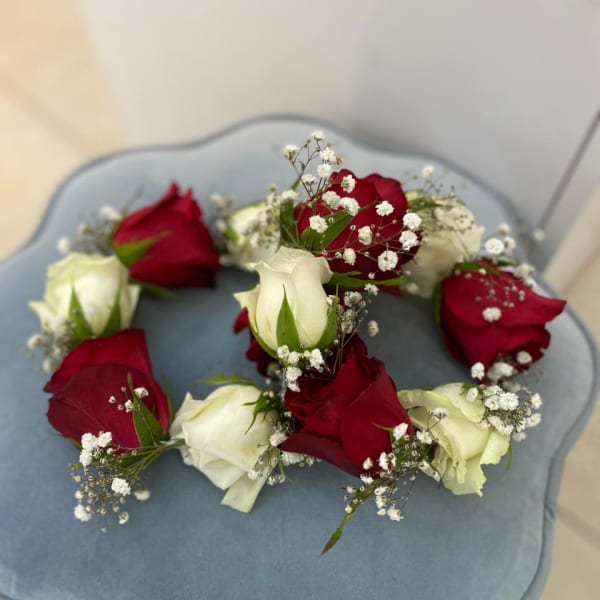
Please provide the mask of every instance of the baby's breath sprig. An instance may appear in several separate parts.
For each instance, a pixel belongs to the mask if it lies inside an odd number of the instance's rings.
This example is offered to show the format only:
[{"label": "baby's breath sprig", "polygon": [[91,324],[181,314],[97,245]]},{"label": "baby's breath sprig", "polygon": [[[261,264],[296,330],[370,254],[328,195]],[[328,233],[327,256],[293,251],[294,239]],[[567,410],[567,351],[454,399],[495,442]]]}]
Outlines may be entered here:
[{"label": "baby's breath sprig", "polygon": [[36,350],[40,350],[44,357],[41,368],[44,373],[51,373],[55,371],[61,363],[64,357],[76,346],[78,342],[74,332],[73,324],[68,320],[57,317],[52,325],[52,329],[42,329],[42,331],[29,337],[26,344],[27,351],[32,352]]},{"label": "baby's breath sprig", "polygon": [[124,213],[120,212],[111,206],[105,206],[100,208],[97,214],[93,215],[79,224],[75,241],[71,242],[67,237],[63,237],[58,240],[57,246],[59,251],[65,255],[72,252],[77,252],[85,254],[100,254],[108,256],[114,253],[112,245],[112,240],[115,230],[119,223],[124,218]]},{"label": "baby's breath sprig", "polygon": [[[431,470],[428,458],[435,443],[430,431],[446,415],[442,412],[438,411],[431,415],[427,430],[417,432],[412,436],[407,434],[408,428],[406,422],[390,429],[391,449],[390,453],[382,452],[377,459],[367,458],[362,465],[365,472],[360,475],[361,486],[347,486],[345,514],[339,526],[331,536],[323,549],[322,555],[334,547],[341,537],[347,524],[359,508],[370,498],[374,498],[378,516],[386,516],[393,521],[403,520],[403,508],[413,492],[417,473],[426,466]],[[404,492],[398,496],[398,492],[402,487]]]}]

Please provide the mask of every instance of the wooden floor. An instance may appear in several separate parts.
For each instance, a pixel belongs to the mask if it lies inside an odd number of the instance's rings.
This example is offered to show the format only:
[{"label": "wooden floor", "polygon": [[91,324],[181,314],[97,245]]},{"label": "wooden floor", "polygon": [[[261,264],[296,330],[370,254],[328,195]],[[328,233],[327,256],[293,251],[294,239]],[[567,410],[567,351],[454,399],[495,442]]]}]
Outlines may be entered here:
[{"label": "wooden floor", "polygon": [[[106,93],[104,84],[74,0],[7,0],[0,3],[0,260],[15,251],[32,233],[54,188],[75,167],[94,157],[124,147],[115,112]],[[551,576],[544,596],[545,600],[590,600],[600,597],[600,471],[597,461],[600,456],[600,414],[598,410],[569,458],[562,486]],[[600,340],[600,254],[584,270],[566,293],[567,298],[595,335]]]}]

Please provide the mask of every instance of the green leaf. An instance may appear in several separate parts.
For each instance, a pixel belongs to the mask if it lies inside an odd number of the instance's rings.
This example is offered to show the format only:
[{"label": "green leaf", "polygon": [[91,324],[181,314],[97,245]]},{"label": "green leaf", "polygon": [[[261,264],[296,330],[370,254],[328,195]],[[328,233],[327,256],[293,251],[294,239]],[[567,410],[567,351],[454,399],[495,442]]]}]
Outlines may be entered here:
[{"label": "green leaf", "polygon": [[239,384],[244,385],[255,385],[252,379],[247,377],[232,375],[228,375],[220,373],[214,377],[210,378],[203,378],[194,380],[194,382],[199,383],[206,383],[214,385]]},{"label": "green leaf", "polygon": [[121,290],[120,287],[117,291],[113,305],[110,312],[108,320],[100,336],[101,337],[107,337],[112,335],[116,333],[121,330],[121,321],[120,298],[120,294]]},{"label": "green leaf", "polygon": [[70,300],[69,313],[69,321],[71,322],[73,329],[73,333],[77,341],[80,342],[93,337],[93,333],[90,326],[85,318],[84,312],[74,287],[73,286]]},{"label": "green leaf", "polygon": [[248,428],[245,433],[248,433],[256,421],[259,414],[264,414],[273,410],[273,407],[270,400],[262,393],[256,401],[243,404],[246,406],[254,406],[253,413],[253,417],[251,422]]},{"label": "green leaf", "polygon": [[134,407],[132,412],[134,425],[139,441],[142,446],[155,446],[166,437],[161,427],[159,422],[148,408],[135,394],[131,385],[130,389],[133,397]]},{"label": "green leaf", "polygon": [[115,254],[122,264],[129,268],[139,261],[157,241],[166,235],[170,235],[169,231],[157,236],[155,236],[127,244],[117,246],[113,244],[113,247]]},{"label": "green leaf", "polygon": [[284,287],[284,295],[277,321],[276,330],[276,337],[278,346],[287,345],[290,350],[300,350],[300,343],[294,317],[290,306],[288,302],[286,293]]},{"label": "green leaf", "polygon": [[305,249],[309,251],[317,251],[318,245],[318,240],[319,234],[312,228],[309,227],[305,229],[300,238],[300,247]]},{"label": "green leaf", "polygon": [[407,279],[405,276],[401,276],[385,280],[379,280],[361,279],[353,276],[352,273],[360,273],[358,272],[341,274],[339,273],[334,273],[328,284],[330,286],[336,286],[343,290],[362,289],[368,284],[376,285],[379,287],[392,287],[399,286],[405,283]]},{"label": "green leaf", "polygon": [[283,203],[280,209],[280,227],[282,243],[298,248],[300,243],[300,239],[294,214],[294,205],[291,200]]},{"label": "green leaf", "polygon": [[176,294],[173,290],[156,285],[145,282],[141,282],[136,280],[132,280],[132,283],[137,284],[141,286],[143,292],[153,295],[157,297],[172,298],[176,297]]},{"label": "green leaf", "polygon": [[340,211],[325,218],[328,225],[327,230],[319,237],[317,247],[313,250],[321,251],[329,246],[346,228],[353,219],[352,215],[345,211]]},{"label": "green leaf", "polygon": [[338,331],[337,326],[337,308],[340,300],[335,296],[332,306],[328,308],[327,319],[327,324],[322,336],[317,345],[318,348],[327,348],[333,344],[333,342],[337,336]]}]

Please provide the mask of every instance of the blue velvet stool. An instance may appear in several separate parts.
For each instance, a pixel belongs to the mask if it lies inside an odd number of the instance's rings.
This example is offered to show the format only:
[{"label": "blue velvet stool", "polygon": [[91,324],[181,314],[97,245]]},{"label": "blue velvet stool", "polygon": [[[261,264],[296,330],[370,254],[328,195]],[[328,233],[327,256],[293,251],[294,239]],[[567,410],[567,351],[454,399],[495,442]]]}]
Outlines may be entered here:
[{"label": "blue velvet stool", "polygon": [[[63,235],[73,236],[80,218],[109,203],[119,208],[139,194],[138,207],[159,197],[173,180],[193,189],[203,204],[213,192],[230,192],[242,203],[263,198],[269,182],[288,187],[293,174],[279,152],[284,144],[300,142],[317,126],[326,130],[349,168],[362,176],[374,171],[401,179],[431,162],[472,208],[479,222],[492,232],[500,222],[516,223],[509,205],[469,178],[429,159],[373,150],[326,126],[299,119],[264,119],[246,123],[202,142],[184,146],[137,150],[103,158],[77,171],[59,189],[35,238],[15,256],[0,264],[2,431],[0,435],[0,593],[13,600],[283,599],[287,600],[373,598],[504,600],[540,597],[549,569],[557,496],[565,457],[584,426],[597,391],[595,346],[570,309],[549,325],[554,341],[538,368],[544,374],[536,388],[545,400],[542,425],[516,446],[510,471],[502,465],[485,467],[488,478],[483,497],[456,497],[426,477],[420,478],[400,524],[376,516],[374,507],[367,503],[350,523],[340,544],[324,557],[319,552],[343,515],[343,487],[353,482],[351,477],[324,463],[294,472],[291,484],[265,488],[249,516],[219,505],[223,494],[198,472],[184,465],[178,453],[171,453],[151,468],[147,484],[153,496],[147,503],[130,502],[130,522],[124,526],[112,525],[102,534],[99,520],[83,524],[73,519],[74,490],[69,467],[78,453],[46,423],[47,396],[41,391],[47,377],[25,356],[25,340],[40,328],[26,301],[43,297],[46,265],[59,259],[55,241]],[[211,388],[193,381],[221,372],[254,375],[244,356],[247,336],[234,337],[231,327],[238,310],[231,293],[252,286],[255,276],[226,268],[217,278],[217,289],[182,290],[172,299],[145,297],[140,304],[134,325],[145,328],[157,378],[172,389],[177,406],[188,389],[199,399]],[[468,380],[467,368],[449,357],[434,324],[429,301],[386,297],[374,305],[373,316],[386,323],[383,333],[369,341],[369,353],[384,360],[398,388],[431,387],[447,382]]]}]

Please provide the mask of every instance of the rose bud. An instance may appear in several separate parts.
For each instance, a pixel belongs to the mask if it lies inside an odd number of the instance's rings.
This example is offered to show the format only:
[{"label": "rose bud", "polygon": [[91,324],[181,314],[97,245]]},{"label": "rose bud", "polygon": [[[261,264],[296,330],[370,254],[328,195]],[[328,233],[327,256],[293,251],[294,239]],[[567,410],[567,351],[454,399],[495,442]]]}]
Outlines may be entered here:
[{"label": "rose bud", "polygon": [[[108,338],[86,340],[66,356],[61,366],[46,385],[44,391],[54,394],[49,401],[48,420],[57,432],[78,443],[84,433],[97,435],[101,432],[112,432],[112,443],[125,449],[136,448],[146,443],[145,439],[150,432],[145,429],[141,431],[134,418],[141,409],[145,422],[150,426],[156,422],[158,437],[165,437],[171,421],[170,403],[166,395],[154,378],[143,330],[129,329]],[[140,403],[146,408],[133,410]]]},{"label": "rose bud", "polygon": [[90,255],[75,253],[71,253],[60,261],[52,264],[48,268],[44,302],[35,301],[29,303],[30,308],[39,316],[43,330],[54,332],[57,338],[67,335],[73,335],[75,343],[93,337],[110,335],[130,325],[137,303],[140,290],[139,286],[129,284],[129,271],[113,256]]},{"label": "rose bud", "polygon": [[254,419],[254,406],[262,391],[252,385],[227,385],[218,388],[204,400],[194,400],[189,393],[176,415],[170,430],[171,439],[185,441],[180,448],[184,462],[200,470],[215,486],[227,491],[221,503],[243,512],[249,512],[273,468],[266,465],[261,473],[251,479],[249,473],[254,470],[259,459],[267,447],[276,419],[276,413],[272,411],[265,413]]},{"label": "rose bud", "polygon": [[400,275],[403,263],[411,258],[419,245],[419,235],[403,224],[403,218],[407,210],[407,201],[399,181],[374,174],[358,179],[350,170],[343,170],[332,174],[328,189],[319,195],[301,203],[294,210],[301,244],[308,249],[325,257],[334,273],[357,273],[355,277],[362,280],[373,279],[379,281],[395,279]]},{"label": "rose bud", "polygon": [[247,309],[251,329],[256,339],[271,356],[277,357],[278,347],[286,346],[291,350],[298,351],[317,348],[326,348],[332,344],[337,332],[336,309],[335,303],[330,301],[323,287],[330,279],[332,274],[325,259],[317,258],[307,251],[303,250],[281,247],[268,262],[261,262],[252,267],[259,273],[260,283],[251,291],[234,294],[243,309]]},{"label": "rose bud", "polygon": [[516,369],[523,369],[541,358],[550,341],[550,334],[544,325],[562,313],[566,301],[548,298],[535,293],[514,275],[485,261],[478,261],[464,266],[445,280],[440,290],[440,322],[446,343],[454,355],[468,365],[482,363],[486,368],[499,359],[509,359]]},{"label": "rose bud", "polygon": [[131,277],[140,282],[167,288],[187,286],[213,286],[213,273],[220,269],[219,254],[210,233],[203,220],[201,210],[190,189],[181,196],[178,185],[173,183],[167,192],[160,200],[125,217],[117,227],[113,237],[113,246],[116,254],[131,270]]},{"label": "rose bud", "polygon": [[355,335],[345,350],[342,364],[337,373],[328,380],[321,375],[317,377],[302,376],[299,381],[300,392],[286,390],[285,407],[291,412],[295,422],[295,432],[280,446],[285,451],[306,454],[325,460],[353,475],[358,476],[365,471],[363,464],[368,457],[376,462],[382,452],[391,452],[390,430],[403,422],[408,425],[408,433],[412,436],[412,426],[406,412],[398,400],[395,386],[381,361],[367,357],[365,344]]},{"label": "rose bud", "polygon": [[[456,263],[472,261],[478,254],[484,229],[476,224],[473,213],[456,196],[428,197],[412,192],[407,194],[409,207],[416,212],[408,213],[421,220],[422,240],[414,258],[404,266],[404,274],[408,279],[408,284],[402,287],[406,292],[427,298],[432,296],[436,285],[451,274]],[[433,209],[420,210],[419,206],[424,200],[428,205],[435,204]]]},{"label": "rose bud", "polygon": [[[456,495],[475,493],[482,496],[481,490],[486,480],[481,465],[498,463],[508,450],[511,436],[500,433],[492,427],[486,427],[481,423],[486,411],[480,394],[474,399],[468,398],[461,383],[454,383],[437,387],[431,391],[419,390],[399,391],[398,396],[402,404],[408,411],[411,420],[417,429],[428,430],[437,444],[430,468],[423,469],[426,474],[435,478],[441,477],[442,484]],[[433,425],[431,413],[437,409],[443,409],[446,415]]]}]

